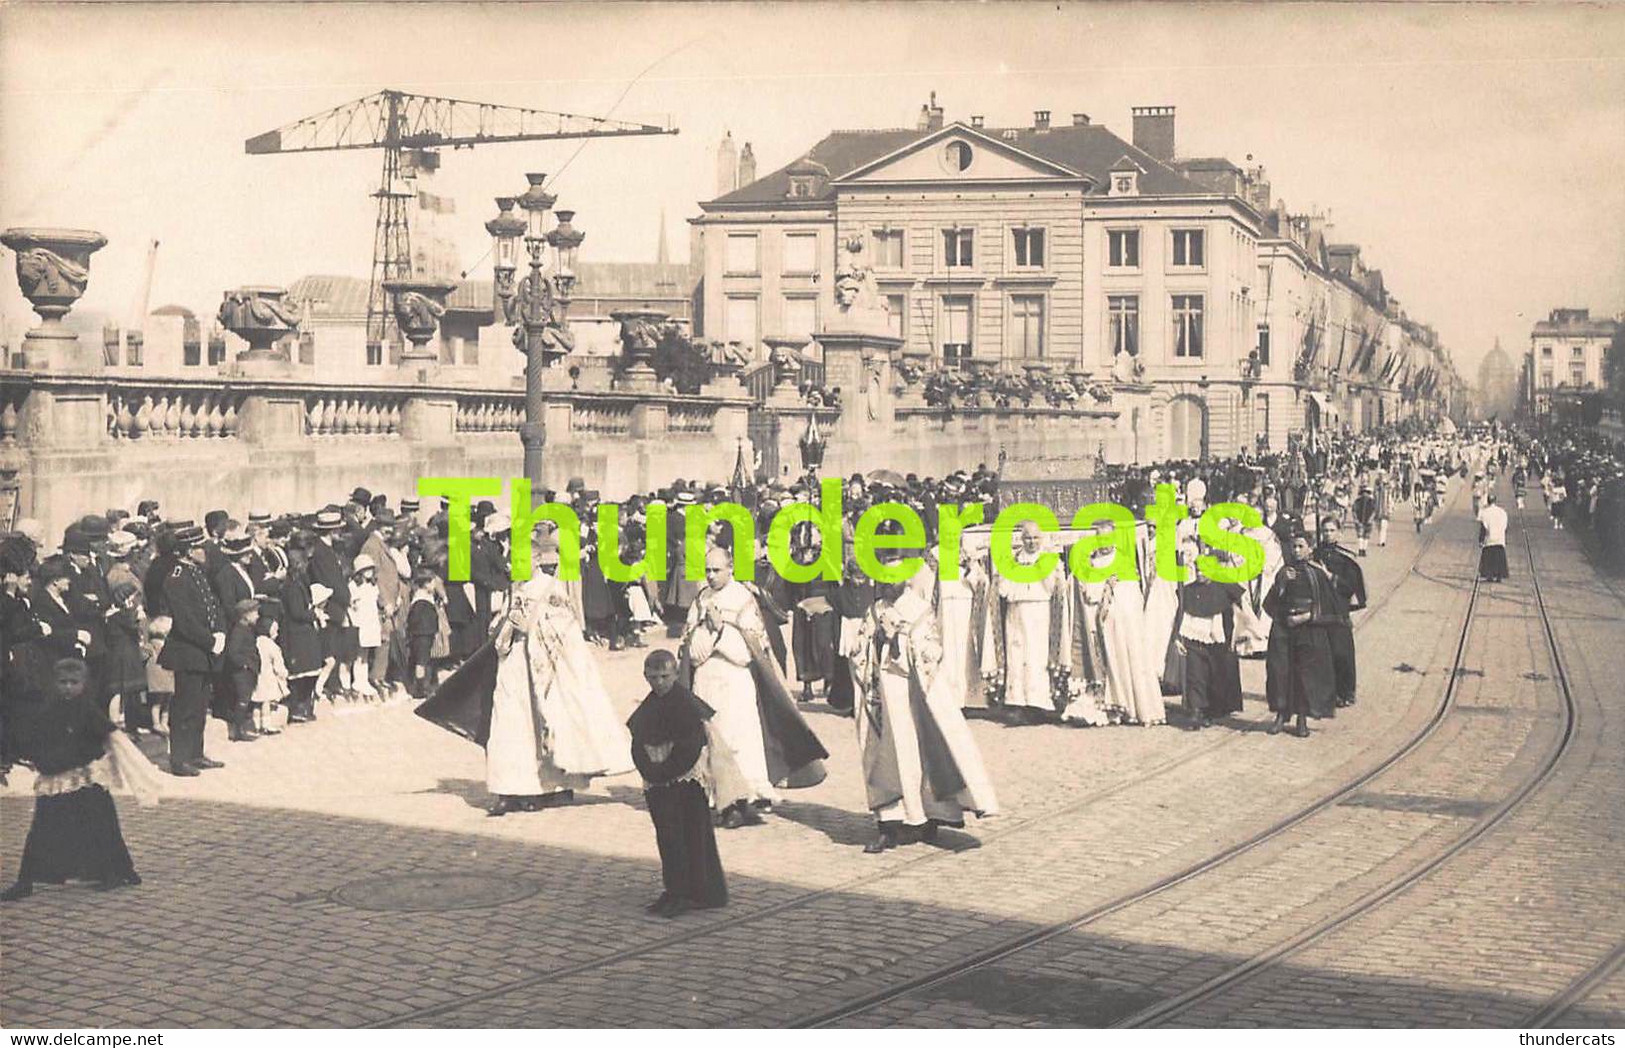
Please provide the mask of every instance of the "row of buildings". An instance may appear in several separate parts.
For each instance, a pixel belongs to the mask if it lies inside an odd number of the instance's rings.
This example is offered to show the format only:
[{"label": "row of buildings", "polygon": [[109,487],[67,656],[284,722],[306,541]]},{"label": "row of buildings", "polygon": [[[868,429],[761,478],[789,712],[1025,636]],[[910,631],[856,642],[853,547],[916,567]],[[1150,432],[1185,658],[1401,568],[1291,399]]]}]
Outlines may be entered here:
[{"label": "row of buildings", "polygon": [[1157,391],[1164,455],[1186,458],[1284,445],[1289,432],[1315,426],[1363,430],[1422,412],[1462,411],[1466,391],[1434,329],[1409,317],[1357,245],[1329,241],[1323,217],[1288,212],[1258,165],[1178,155],[1173,106],[1135,107],[1131,141],[1077,112],[1063,122],[1040,110],[1026,127],[993,127],[980,116],[949,122],[933,95],[913,128],[834,130],[793,161],[758,178],[728,177],[731,141],[719,157],[719,192],[692,221],[693,260],[699,272],[695,326],[706,337],[758,347],[766,337],[814,338],[833,314],[839,249],[856,238],[881,290],[891,331],[909,352],[949,367],[1060,367],[1133,378]]}]

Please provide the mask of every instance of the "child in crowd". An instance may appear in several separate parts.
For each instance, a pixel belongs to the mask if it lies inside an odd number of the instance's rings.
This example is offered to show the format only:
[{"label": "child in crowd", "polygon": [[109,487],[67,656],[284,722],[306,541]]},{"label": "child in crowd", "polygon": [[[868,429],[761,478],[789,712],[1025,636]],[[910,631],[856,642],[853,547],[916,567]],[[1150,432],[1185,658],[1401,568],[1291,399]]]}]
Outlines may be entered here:
[{"label": "child in crowd", "polygon": [[266,735],[280,734],[281,730],[277,725],[276,707],[290,696],[287,667],[278,642],[280,623],[276,617],[262,613],[257,624],[255,644],[260,662],[260,669],[253,692],[255,730]]},{"label": "child in crowd", "polygon": [[380,698],[379,692],[370,679],[370,668],[378,648],[382,642],[381,598],[377,580],[377,566],[371,557],[361,553],[354,560],[349,586],[350,604],[350,626],[355,632],[356,649],[350,674],[350,690],[360,697],[371,701]]},{"label": "child in crowd", "polygon": [[408,677],[410,694],[416,699],[426,698],[433,689],[432,653],[441,618],[436,601],[434,572],[421,568],[413,575],[410,602],[405,624],[408,649]]},{"label": "child in crowd", "polygon": [[676,658],[668,651],[656,650],[646,657],[643,672],[651,690],[629,720],[633,760],[645,782],[645,800],[654,825],[662,869],[663,893],[645,909],[656,916],[672,918],[690,910],[721,907],[727,903],[727,889],[714,834],[704,778],[707,741],[706,722],[714,712],[679,683]]},{"label": "child in crowd", "polygon": [[160,666],[158,659],[172,626],[172,621],[168,615],[153,616],[147,623],[145,642],[142,649],[145,659],[147,683],[147,697],[152,729],[155,733],[168,736],[168,712],[175,688],[173,672]]},{"label": "child in crowd", "polygon": [[234,622],[227,637],[223,655],[233,707],[228,721],[230,741],[253,741],[257,736],[253,728],[254,699],[261,663],[256,638],[257,623],[260,616],[258,600],[248,598],[238,601],[234,608]]}]

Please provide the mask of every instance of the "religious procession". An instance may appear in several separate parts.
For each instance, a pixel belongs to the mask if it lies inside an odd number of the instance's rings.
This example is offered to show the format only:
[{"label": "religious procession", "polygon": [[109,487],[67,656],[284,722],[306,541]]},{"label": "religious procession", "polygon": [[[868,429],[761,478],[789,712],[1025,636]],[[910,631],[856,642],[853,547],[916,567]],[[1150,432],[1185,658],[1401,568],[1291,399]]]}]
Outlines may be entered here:
[{"label": "religious procession", "polygon": [[[1084,581],[1063,568],[1038,581],[1012,581],[991,569],[989,529],[966,529],[957,580],[936,571],[933,507],[981,505],[990,520],[1001,503],[1001,476],[986,465],[938,479],[882,471],[845,480],[844,549],[866,507],[891,500],[918,509],[928,524],[926,548],[885,550],[885,563],[918,554],[928,567],[904,582],[878,582],[849,561],[839,581],[786,582],[764,551],[769,519],[783,506],[815,499],[819,481],[752,482],[741,467],[729,484],[681,479],[620,503],[623,557],[637,558],[650,506],[665,506],[679,535],[686,517],[728,500],[753,508],[759,534],[711,523],[702,579],[689,579],[675,547],[663,579],[607,580],[591,528],[581,527],[579,580],[559,578],[561,537],[549,522],[534,529],[529,580],[512,581],[510,519],[487,500],[472,506],[468,578],[453,577],[450,507],[360,489],[312,512],[215,509],[201,521],[167,519],[155,500],[82,516],[55,542],[27,519],[0,542],[3,769],[32,768],[37,807],[16,881],[2,898],[16,902],[40,884],[84,878],[107,890],[141,883],[113,806],[114,793],[145,801],[163,791],[159,768],[178,778],[208,774],[248,743],[298,746],[301,726],[357,706],[413,702],[417,715],[484,749],[489,818],[569,806],[600,779],[640,776],[665,880],[649,911],[665,917],[727,903],[716,833],[763,824],[795,792],[834,776],[861,776],[874,828],[866,853],[935,841],[938,830],[1002,812],[967,719],[994,719],[1009,727],[1223,729],[1243,710],[1242,659],[1264,661],[1269,734],[1303,738],[1358,701],[1359,663],[1351,617],[1368,603],[1362,561],[1386,549],[1392,521],[1410,503],[1420,530],[1460,486],[1472,490],[1487,579],[1506,577],[1506,515],[1484,483],[1508,472],[1520,493],[1537,477],[1556,521],[1581,512],[1604,534],[1619,533],[1621,454],[1574,433],[1522,434],[1494,426],[1471,436],[1413,428],[1320,440],[1279,454],[1104,469],[1101,478],[1117,503],[1144,507],[1158,485],[1175,485],[1190,513],[1175,529],[1181,572],[1210,552],[1195,524],[1207,505],[1234,501],[1258,508],[1257,524],[1241,529],[1265,551],[1261,572],[1243,584],[1156,571],[1156,529],[1142,518],[1133,529],[1138,577]],[[645,647],[648,693],[623,723],[599,673],[603,652]],[[805,712],[817,702],[854,722],[860,766],[835,768]],[[1014,560],[1027,566],[1083,537],[1024,522],[1012,538]],[[604,499],[573,479],[563,492],[542,492],[592,521]],[[819,531],[804,523],[791,533],[795,559],[816,562]],[[226,723],[227,749],[204,752],[208,718]],[[758,552],[747,582],[734,570],[747,545]]]}]

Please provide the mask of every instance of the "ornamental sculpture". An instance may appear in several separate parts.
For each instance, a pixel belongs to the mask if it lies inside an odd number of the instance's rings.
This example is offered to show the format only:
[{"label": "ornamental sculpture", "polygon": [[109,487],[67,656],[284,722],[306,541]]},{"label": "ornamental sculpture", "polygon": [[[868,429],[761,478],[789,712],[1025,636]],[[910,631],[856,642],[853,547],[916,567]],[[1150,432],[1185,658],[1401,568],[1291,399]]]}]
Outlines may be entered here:
[{"label": "ornamental sculpture", "polygon": [[390,279],[383,282],[383,287],[392,299],[394,316],[402,333],[412,346],[401,354],[402,366],[416,366],[437,361],[439,355],[427,348],[427,344],[437,331],[439,321],[445,312],[445,298],[457,285],[447,281]]},{"label": "ornamental sculpture", "polygon": [[[88,286],[90,255],[107,244],[107,239],[95,231],[47,228],[12,228],[0,235],[0,242],[16,253],[16,275],[20,289],[42,321],[40,326],[28,331],[22,347],[26,366],[33,368],[87,364],[78,347],[77,337],[62,320]],[[103,359],[99,350],[93,359],[97,367]]]},{"label": "ornamental sculpture", "polygon": [[0,235],[0,242],[16,253],[16,274],[20,289],[29,300],[35,311],[48,325],[64,316],[83,294],[88,284],[90,255],[107,244],[106,238],[95,231],[45,228],[13,228]]},{"label": "ornamental sculpture", "polygon": [[890,328],[885,305],[873,268],[863,261],[865,246],[863,237],[855,234],[844,242],[845,260],[836,268],[834,294],[841,321],[840,330],[885,334]]},{"label": "ornamental sculpture", "polygon": [[527,355],[534,350],[540,354],[543,367],[550,367],[560,358],[574,350],[576,344],[573,332],[563,323],[551,280],[536,270],[520,281],[509,311],[511,321],[516,324],[512,337],[515,348]]},{"label": "ornamental sculpture", "polygon": [[226,292],[216,317],[219,325],[249,342],[249,349],[240,355],[242,359],[263,359],[274,354],[273,345],[298,327],[301,319],[299,311],[283,299],[287,291],[279,287],[249,286]]},{"label": "ornamental sculpture", "polygon": [[19,285],[25,297],[67,297],[75,300],[82,295],[88,283],[89,272],[88,265],[80,265],[58,253],[42,246],[19,252],[16,259],[16,268]]}]

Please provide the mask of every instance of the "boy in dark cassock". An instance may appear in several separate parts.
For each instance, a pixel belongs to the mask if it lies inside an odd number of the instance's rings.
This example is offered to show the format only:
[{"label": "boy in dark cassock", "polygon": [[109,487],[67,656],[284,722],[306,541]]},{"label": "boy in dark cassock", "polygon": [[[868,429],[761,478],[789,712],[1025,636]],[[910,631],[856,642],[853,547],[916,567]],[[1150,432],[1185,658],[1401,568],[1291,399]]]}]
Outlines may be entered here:
[{"label": "boy in dark cassock", "polygon": [[19,726],[18,756],[37,770],[35,810],[20,859],[16,882],[0,894],[0,901],[11,902],[30,896],[37,882],[60,884],[69,879],[93,880],[101,890],[141,884],[123,838],[109,786],[111,778],[103,759],[107,754],[107,740],[115,729],[102,704],[88,692],[89,670],[81,658],[63,658],[54,663],[54,698],[27,708]]},{"label": "boy in dark cassock", "polygon": [[654,826],[662,867],[663,893],[645,909],[656,916],[672,918],[690,910],[721,907],[727,903],[727,889],[714,834],[706,790],[700,778],[704,770],[707,741],[706,722],[714,712],[678,682],[679,667],[672,653],[658,649],[646,657],[643,671],[651,690],[629,720],[633,760],[645,783],[645,799]]},{"label": "boy in dark cassock", "polygon": [[1321,542],[1314,550],[1314,560],[1322,566],[1332,580],[1332,601],[1337,620],[1328,626],[1327,633],[1332,651],[1338,707],[1352,706],[1356,703],[1357,685],[1356,652],[1350,613],[1366,606],[1366,596],[1363,572],[1351,552],[1339,544],[1339,529],[1335,520],[1324,520],[1321,525]]}]

